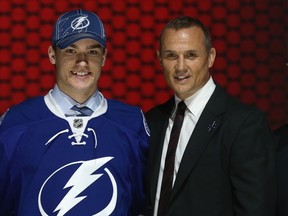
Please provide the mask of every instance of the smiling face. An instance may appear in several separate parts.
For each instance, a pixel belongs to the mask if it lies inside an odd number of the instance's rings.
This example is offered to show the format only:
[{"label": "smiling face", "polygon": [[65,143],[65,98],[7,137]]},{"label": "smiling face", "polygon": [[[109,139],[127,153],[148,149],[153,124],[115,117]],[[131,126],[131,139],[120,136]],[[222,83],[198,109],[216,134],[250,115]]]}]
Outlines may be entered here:
[{"label": "smiling face", "polygon": [[97,89],[97,83],[101,73],[102,66],[104,66],[107,51],[102,47],[95,40],[91,39],[81,39],[66,48],[62,49],[56,48],[56,51],[50,46],[48,50],[49,59],[51,63],[56,65],[57,70],[57,74],[56,81],[58,86],[64,93],[68,95],[76,101],[82,103],[86,101]]},{"label": "smiling face", "polygon": [[214,47],[207,51],[204,35],[200,27],[194,26],[192,27],[177,29],[169,28],[164,31],[161,38],[161,49],[157,53],[160,63],[163,68],[165,77],[168,84],[174,91],[177,96],[178,97],[183,100],[191,96],[201,88],[209,79],[210,75],[209,68],[213,65],[216,54]]}]

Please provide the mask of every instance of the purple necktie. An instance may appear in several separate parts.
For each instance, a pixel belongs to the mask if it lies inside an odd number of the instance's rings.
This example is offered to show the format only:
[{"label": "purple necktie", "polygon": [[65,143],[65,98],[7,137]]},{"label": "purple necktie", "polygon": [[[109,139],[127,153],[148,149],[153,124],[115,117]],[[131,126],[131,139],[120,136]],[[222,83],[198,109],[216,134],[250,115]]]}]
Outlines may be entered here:
[{"label": "purple necktie", "polygon": [[158,216],[163,216],[165,215],[165,211],[168,207],[169,202],[172,189],[173,178],[175,159],[175,154],[179,138],[179,136],[183,122],[185,111],[187,107],[183,100],[177,104],[178,105],[173,125],[172,129],[168,146],[168,148],[165,160],[165,165],[164,169],[162,182],[160,196],[158,208]]}]

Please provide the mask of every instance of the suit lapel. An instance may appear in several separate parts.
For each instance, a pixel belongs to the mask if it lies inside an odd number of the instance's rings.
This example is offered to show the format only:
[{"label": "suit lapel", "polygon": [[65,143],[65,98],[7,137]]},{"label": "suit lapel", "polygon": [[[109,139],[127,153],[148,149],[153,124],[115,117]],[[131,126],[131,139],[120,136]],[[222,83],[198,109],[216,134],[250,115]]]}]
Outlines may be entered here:
[{"label": "suit lapel", "polygon": [[211,139],[221,124],[222,115],[225,110],[226,102],[226,95],[220,87],[216,85],[216,88],[204,109],[200,117],[190,138],[181,161],[181,162],[175,182],[172,193],[171,200],[175,196],[183,184],[185,180],[192,171],[203,152]]}]

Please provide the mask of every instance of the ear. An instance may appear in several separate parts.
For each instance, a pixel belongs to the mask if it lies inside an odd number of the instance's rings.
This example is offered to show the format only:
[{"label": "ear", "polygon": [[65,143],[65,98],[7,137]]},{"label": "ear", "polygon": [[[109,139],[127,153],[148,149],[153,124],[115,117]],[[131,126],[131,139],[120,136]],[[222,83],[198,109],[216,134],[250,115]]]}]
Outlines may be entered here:
[{"label": "ear", "polygon": [[54,48],[53,50],[52,46],[49,46],[48,51],[49,61],[50,59],[51,64],[56,64],[56,58],[55,53],[56,55]]},{"label": "ear", "polygon": [[211,48],[209,52],[208,66],[210,69],[213,65],[216,57],[216,49],[215,48]]},{"label": "ear", "polygon": [[162,61],[161,55],[159,50],[157,50],[157,57],[161,66],[163,66]]},{"label": "ear", "polygon": [[107,53],[107,49],[105,48],[103,52],[103,55],[102,66],[102,68],[105,64]]}]

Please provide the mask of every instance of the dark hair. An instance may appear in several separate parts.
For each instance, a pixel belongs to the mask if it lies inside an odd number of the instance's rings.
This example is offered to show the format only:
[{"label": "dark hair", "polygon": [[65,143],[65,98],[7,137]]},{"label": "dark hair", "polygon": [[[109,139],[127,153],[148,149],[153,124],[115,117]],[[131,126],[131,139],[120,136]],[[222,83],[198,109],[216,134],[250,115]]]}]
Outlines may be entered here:
[{"label": "dark hair", "polygon": [[180,16],[178,17],[177,17],[172,20],[165,25],[160,35],[160,48],[161,50],[162,37],[165,30],[169,29],[173,29],[177,30],[181,29],[188,28],[196,26],[200,28],[204,34],[205,39],[204,44],[206,48],[207,52],[209,52],[212,47],[211,37],[208,29],[200,20],[187,16]]}]

